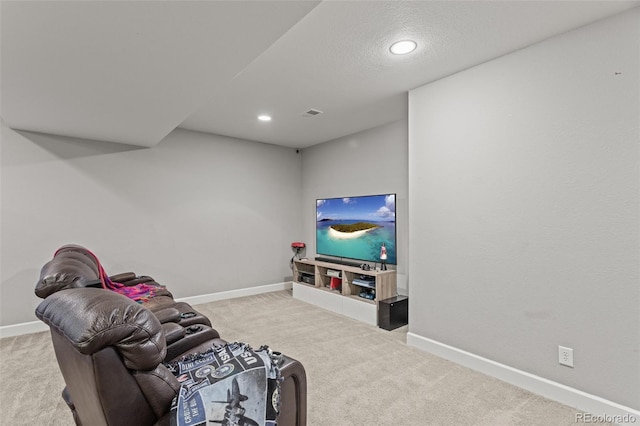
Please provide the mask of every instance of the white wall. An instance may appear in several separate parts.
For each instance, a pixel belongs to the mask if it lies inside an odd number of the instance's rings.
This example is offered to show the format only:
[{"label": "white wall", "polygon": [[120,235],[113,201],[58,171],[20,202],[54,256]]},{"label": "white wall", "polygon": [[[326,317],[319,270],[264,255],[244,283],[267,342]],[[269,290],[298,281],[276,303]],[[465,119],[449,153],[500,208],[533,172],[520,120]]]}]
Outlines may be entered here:
[{"label": "white wall", "polygon": [[37,320],[32,312],[40,301],[33,292],[41,267],[61,244],[79,243],[94,251],[110,274],[127,271],[150,275],[170,289],[175,297],[186,297],[282,282],[289,276],[290,243],[300,232],[298,207],[301,196],[301,156],[291,149],[183,130],[174,131],[155,147],[147,148],[13,131],[1,124],[1,253],[0,324],[7,325]]},{"label": "white wall", "polygon": [[302,150],[303,162],[303,178],[302,201],[299,207],[302,224],[302,240],[307,244],[306,255],[310,258],[315,257],[316,199],[392,193],[396,193],[397,263],[399,293],[407,293],[408,227],[407,193],[408,189],[407,158],[408,140],[406,119],[371,129]]},{"label": "white wall", "polygon": [[[410,306],[410,332],[627,406],[640,410],[639,142],[640,10],[634,11],[584,27],[409,92],[409,130]],[[558,365],[558,344],[574,348],[575,368]]]}]

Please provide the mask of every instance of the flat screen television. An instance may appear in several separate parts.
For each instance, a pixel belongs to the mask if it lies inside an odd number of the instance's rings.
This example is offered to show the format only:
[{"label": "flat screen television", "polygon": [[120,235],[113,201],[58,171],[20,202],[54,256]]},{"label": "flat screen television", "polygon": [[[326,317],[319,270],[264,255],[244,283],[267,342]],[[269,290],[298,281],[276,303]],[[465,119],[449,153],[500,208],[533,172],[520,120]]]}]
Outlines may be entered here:
[{"label": "flat screen television", "polygon": [[380,256],[383,243],[386,250],[388,264],[397,264],[396,237],[396,194],[382,194],[376,195],[321,199],[316,200],[316,248],[317,254],[330,256],[343,259],[351,259],[370,262],[380,262]]}]

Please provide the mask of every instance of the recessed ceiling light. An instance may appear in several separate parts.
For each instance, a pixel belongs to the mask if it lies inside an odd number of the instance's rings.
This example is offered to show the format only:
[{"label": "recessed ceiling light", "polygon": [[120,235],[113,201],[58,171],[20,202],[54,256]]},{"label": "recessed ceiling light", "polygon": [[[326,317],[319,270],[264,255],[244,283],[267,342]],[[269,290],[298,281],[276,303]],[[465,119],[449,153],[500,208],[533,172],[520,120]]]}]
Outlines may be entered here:
[{"label": "recessed ceiling light", "polygon": [[416,49],[417,45],[416,41],[408,40],[404,40],[393,43],[390,48],[391,53],[398,55],[402,55],[407,54],[411,52]]},{"label": "recessed ceiling light", "polygon": [[268,115],[259,115],[258,118],[258,120],[266,122],[271,121],[272,117]]}]

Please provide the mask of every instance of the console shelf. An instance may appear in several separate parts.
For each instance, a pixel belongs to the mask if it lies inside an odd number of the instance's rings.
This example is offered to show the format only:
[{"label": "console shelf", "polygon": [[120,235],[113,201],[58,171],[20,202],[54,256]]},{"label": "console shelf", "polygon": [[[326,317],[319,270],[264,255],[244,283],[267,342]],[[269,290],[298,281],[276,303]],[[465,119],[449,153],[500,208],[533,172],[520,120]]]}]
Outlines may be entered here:
[{"label": "console shelf", "polygon": [[359,320],[377,326],[378,301],[397,296],[396,270],[364,270],[359,267],[315,260],[302,259],[294,260],[293,279],[293,296],[298,299]]}]

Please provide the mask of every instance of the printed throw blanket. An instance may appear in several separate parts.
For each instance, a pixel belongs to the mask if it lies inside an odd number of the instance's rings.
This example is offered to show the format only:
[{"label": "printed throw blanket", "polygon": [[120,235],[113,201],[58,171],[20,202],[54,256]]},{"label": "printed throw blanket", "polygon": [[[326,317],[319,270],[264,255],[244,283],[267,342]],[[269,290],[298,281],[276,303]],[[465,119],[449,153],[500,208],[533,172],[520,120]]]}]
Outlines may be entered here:
[{"label": "printed throw blanket", "polygon": [[[138,303],[146,302],[155,297],[161,295],[167,295],[172,297],[165,287],[160,285],[148,285],[144,283],[140,283],[135,285],[127,286],[121,283],[112,281],[105,271],[97,256],[94,253],[87,249],[83,248],[94,260],[98,268],[100,284],[102,288],[122,294]],[[62,250],[66,247],[61,247],[54,253],[54,257]]]},{"label": "printed throw blanket", "polygon": [[178,395],[174,398],[171,409],[171,426],[201,426],[212,423],[225,425],[254,426],[275,426],[280,402],[279,394],[281,377],[280,372],[269,348],[265,345],[255,351],[246,343],[232,343],[221,346],[215,346],[206,352],[190,355],[178,361],[166,365],[177,378],[181,385]]}]

